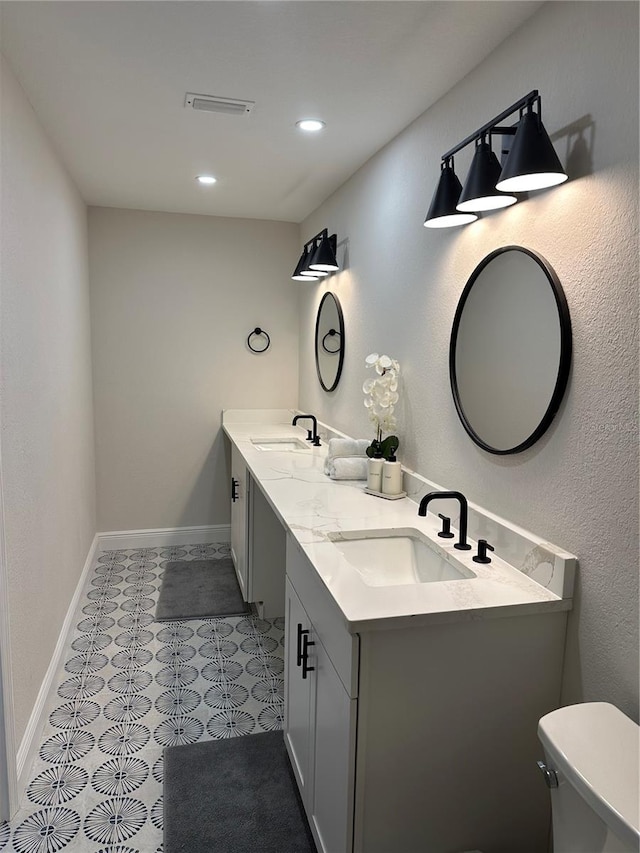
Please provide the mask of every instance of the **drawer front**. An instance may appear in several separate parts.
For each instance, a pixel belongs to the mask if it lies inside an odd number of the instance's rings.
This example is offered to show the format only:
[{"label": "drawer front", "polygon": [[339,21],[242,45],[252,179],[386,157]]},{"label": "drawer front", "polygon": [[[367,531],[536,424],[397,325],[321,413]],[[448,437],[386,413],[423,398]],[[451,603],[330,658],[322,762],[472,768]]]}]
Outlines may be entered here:
[{"label": "drawer front", "polygon": [[334,667],[350,698],[357,698],[358,678],[359,636],[349,633],[345,626],[343,615],[306,556],[292,536],[287,535],[286,574],[295,589]]}]

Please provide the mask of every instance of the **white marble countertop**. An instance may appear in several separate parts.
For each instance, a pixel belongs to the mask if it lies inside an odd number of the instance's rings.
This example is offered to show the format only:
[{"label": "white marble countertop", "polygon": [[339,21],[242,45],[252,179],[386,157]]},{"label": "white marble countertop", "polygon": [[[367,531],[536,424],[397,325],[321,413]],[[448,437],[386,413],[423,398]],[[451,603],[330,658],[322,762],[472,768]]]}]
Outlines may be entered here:
[{"label": "white marble countertop", "polygon": [[[223,429],[242,455],[251,474],[281,522],[301,546],[343,614],[348,629],[353,633],[370,630],[570,609],[572,599],[560,597],[492,553],[492,563],[483,565],[472,561],[476,543],[471,539],[472,551],[453,550],[454,539],[446,540],[436,537],[441,523],[430,510],[426,518],[418,517],[416,502],[408,498],[390,501],[364,493],[364,481],[334,481],[323,473],[327,445],[292,451],[258,450],[252,440],[293,436],[305,439],[307,430],[284,423],[243,423],[223,418]],[[368,586],[339,552],[327,534],[341,531],[381,529],[413,528],[424,534],[445,559],[473,571],[475,578],[381,587]]]}]

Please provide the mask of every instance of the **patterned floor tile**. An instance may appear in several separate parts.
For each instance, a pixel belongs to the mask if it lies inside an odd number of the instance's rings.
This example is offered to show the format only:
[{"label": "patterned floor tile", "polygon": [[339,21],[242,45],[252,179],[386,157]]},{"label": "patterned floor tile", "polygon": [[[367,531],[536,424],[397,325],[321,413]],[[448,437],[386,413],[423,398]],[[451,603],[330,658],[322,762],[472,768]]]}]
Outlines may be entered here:
[{"label": "patterned floor tile", "polygon": [[209,544],[200,546],[109,551],[98,556],[75,620],[75,627],[52,694],[40,746],[18,815],[9,824],[0,824],[0,852],[33,853],[162,853],[163,747],[282,729],[284,619],[266,620],[251,616],[155,623],[154,612],[164,569],[172,560],[224,558],[230,553],[227,545]]}]

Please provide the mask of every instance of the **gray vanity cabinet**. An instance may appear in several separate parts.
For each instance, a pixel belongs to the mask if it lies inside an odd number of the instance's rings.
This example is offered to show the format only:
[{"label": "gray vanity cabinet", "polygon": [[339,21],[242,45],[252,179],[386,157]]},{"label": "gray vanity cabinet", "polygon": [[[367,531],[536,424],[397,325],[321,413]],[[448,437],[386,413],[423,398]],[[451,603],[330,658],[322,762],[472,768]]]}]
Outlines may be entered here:
[{"label": "gray vanity cabinet", "polygon": [[[373,626],[359,634],[349,634],[342,613],[299,545],[287,536],[285,723],[285,741],[316,843],[321,853],[421,853],[425,851],[506,850],[535,853],[546,848],[550,817],[548,795],[536,765],[541,750],[536,736],[538,718],[558,705],[566,612],[537,613],[499,618],[478,618],[402,627]],[[307,678],[303,678],[298,652],[298,631],[308,631],[307,638]]]}]

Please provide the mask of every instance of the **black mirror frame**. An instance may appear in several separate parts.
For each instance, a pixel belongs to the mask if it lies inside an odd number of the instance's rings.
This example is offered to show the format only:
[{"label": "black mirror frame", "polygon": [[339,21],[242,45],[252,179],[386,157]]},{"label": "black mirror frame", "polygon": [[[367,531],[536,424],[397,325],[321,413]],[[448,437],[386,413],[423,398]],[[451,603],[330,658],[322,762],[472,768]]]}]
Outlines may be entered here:
[{"label": "black mirror frame", "polygon": [[[570,315],[565,295],[559,280],[554,270],[542,256],[535,252],[520,246],[510,245],[495,250],[485,257],[474,270],[467,282],[459,300],[452,327],[449,351],[449,371],[451,387],[456,410],[464,428],[474,442],[487,452],[497,455],[506,455],[519,453],[527,449],[537,442],[549,427],[561,403],[569,377],[572,353],[572,333]],[[524,441],[514,447],[506,449],[498,449],[485,442],[475,431],[467,419],[460,398],[456,374],[455,357],[457,338],[462,314],[466,301],[473,286],[481,273],[493,259],[508,251],[519,251],[531,257],[543,270],[552,289],[557,308],[560,327],[560,356],[555,386],[548,406],[538,425]]]},{"label": "black mirror frame", "polygon": [[[341,306],[338,299],[331,291],[327,291],[323,296],[319,305],[316,318],[315,331],[315,358],[317,375],[321,386],[325,391],[330,392],[336,388],[340,379],[343,367],[345,348],[344,320]],[[319,335],[320,319],[324,303],[330,297],[333,299],[336,309],[338,317],[340,342],[338,366],[335,379],[330,387],[326,385],[321,374],[319,359]]]}]

